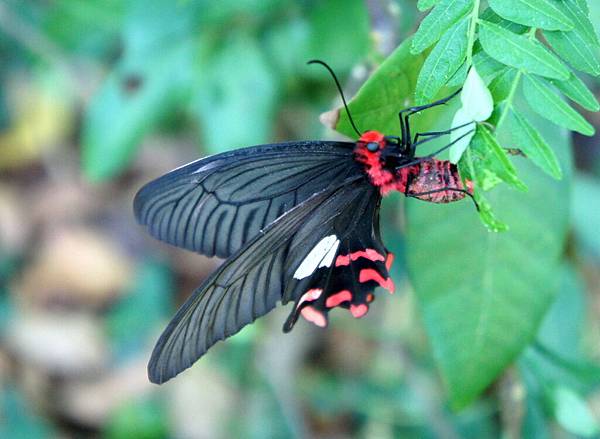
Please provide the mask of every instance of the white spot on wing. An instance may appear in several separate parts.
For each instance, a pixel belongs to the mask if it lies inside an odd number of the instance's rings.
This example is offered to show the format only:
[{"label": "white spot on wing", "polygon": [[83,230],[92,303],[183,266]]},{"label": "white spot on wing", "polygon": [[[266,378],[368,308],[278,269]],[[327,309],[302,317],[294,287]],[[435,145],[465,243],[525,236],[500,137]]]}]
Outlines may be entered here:
[{"label": "white spot on wing", "polygon": [[332,264],[338,249],[340,242],[336,235],[329,235],[318,242],[316,246],[310,251],[295,272],[293,277],[297,279],[303,279],[313,274],[319,267],[328,267]]}]

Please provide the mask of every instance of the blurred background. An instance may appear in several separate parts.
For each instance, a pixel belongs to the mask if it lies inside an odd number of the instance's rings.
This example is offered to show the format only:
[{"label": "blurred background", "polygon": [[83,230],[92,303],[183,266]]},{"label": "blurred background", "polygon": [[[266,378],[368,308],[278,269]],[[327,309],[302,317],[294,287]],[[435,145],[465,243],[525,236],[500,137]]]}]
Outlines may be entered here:
[{"label": "blurred background", "polygon": [[[302,322],[287,336],[280,331],[289,309],[278,309],[209,352],[194,367],[161,387],[148,383],[145,367],[153,344],[175,310],[220,262],[158,243],[137,226],[132,215],[132,197],[145,182],[200,156],[254,144],[296,139],[335,138],[319,122],[319,114],[339,104],[334,85],[324,70],[304,63],[317,57],[334,66],[350,97],[378,63],[415,30],[422,16],[412,0],[0,0],[0,438],[78,437],[140,438],[297,437],[440,437],[457,438],[514,437],[516,422],[532,437],[572,437],[567,424],[543,400],[530,403],[524,416],[523,390],[512,369],[476,403],[456,414],[450,410],[432,358],[401,259],[395,266],[396,296],[382,297],[365,318],[357,322],[345,313],[335,313],[326,332]],[[551,358],[542,366],[569,377],[583,373],[589,408],[570,413],[593,427],[600,414],[599,372],[591,361],[600,357],[600,139],[573,137],[577,167],[572,210],[572,231],[567,250],[574,269],[564,275],[563,287],[540,332],[551,343],[561,330],[577,334],[591,363],[573,364],[563,358]],[[402,201],[399,196],[385,203],[382,220],[386,244],[399,255],[404,251]],[[600,2],[589,2],[594,23],[600,24]],[[600,130],[600,115],[587,113],[588,119]],[[587,78],[589,86],[600,96],[600,82]]]}]

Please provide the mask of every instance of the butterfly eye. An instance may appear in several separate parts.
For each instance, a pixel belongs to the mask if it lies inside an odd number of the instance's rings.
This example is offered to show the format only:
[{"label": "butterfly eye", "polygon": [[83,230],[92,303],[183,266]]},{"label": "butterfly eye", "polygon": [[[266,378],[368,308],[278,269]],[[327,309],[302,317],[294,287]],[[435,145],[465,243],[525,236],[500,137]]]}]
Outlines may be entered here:
[{"label": "butterfly eye", "polygon": [[375,142],[370,142],[366,144],[367,151],[374,152],[378,151],[379,147],[379,143]]}]

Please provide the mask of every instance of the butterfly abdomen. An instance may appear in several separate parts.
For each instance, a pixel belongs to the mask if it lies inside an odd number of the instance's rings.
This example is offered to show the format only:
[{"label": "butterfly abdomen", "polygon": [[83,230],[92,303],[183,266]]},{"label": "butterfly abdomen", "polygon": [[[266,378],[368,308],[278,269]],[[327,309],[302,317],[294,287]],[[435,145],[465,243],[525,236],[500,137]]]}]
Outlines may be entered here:
[{"label": "butterfly abdomen", "polygon": [[472,193],[472,185],[469,180],[465,188],[456,165],[446,160],[438,160],[433,158],[413,165],[408,167],[400,168],[397,172],[393,189],[397,190],[408,196],[435,203],[447,203],[463,199],[466,195],[465,191]]}]

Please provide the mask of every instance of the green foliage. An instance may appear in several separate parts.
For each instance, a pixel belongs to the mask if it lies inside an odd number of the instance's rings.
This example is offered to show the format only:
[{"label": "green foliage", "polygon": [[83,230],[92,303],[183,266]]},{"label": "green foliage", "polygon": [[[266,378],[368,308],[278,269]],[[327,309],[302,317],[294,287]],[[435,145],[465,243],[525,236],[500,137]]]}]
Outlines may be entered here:
[{"label": "green foliage", "polygon": [[[542,123],[536,113],[559,126],[592,136],[594,128],[561,97],[560,93],[589,110],[597,111],[599,107],[595,96],[567,65],[584,72],[592,72],[592,68],[573,61],[559,50],[552,51],[538,35],[552,33],[573,41],[574,34],[586,39],[582,48],[590,64],[595,60],[585,51],[595,51],[598,45],[586,30],[591,24],[580,2],[540,0],[536,1],[489,2],[491,7],[480,13],[481,2],[439,1],[423,21],[411,42],[405,41],[370,77],[348,105],[360,129],[374,129],[391,134],[397,133],[396,108],[410,105],[406,83],[395,78],[414,78],[415,102],[426,103],[447,93],[447,87],[462,85],[472,65],[483,80],[475,93],[467,90],[452,125],[456,127],[475,119],[460,112],[481,106],[484,99],[492,98],[494,110],[485,123],[480,123],[459,163],[462,178],[473,181],[481,220],[491,231],[508,231],[502,234],[491,233],[477,226],[472,204],[464,203],[443,208],[408,200],[408,223],[407,262],[431,345],[454,406],[463,407],[473,401],[534,339],[541,321],[553,299],[559,285],[561,256],[567,230],[571,161],[568,141],[559,129]],[[417,121],[421,129],[444,129],[441,122],[434,124],[425,112]],[[336,129],[348,135],[353,135],[343,111]],[[434,3],[420,1],[419,8],[429,9]],[[501,221],[492,210],[492,206],[502,216]],[[453,139],[469,130],[462,128]],[[519,149],[517,157],[507,153]]]},{"label": "green foliage", "polygon": [[591,137],[594,133],[594,127],[588,122],[577,112],[560,98],[550,84],[542,78],[537,77],[534,75],[527,75],[524,79],[523,86],[523,90],[525,97],[533,110],[543,117],[561,126]]},{"label": "green foliage", "polygon": [[[126,25],[124,30],[125,42],[124,55],[96,93],[88,109],[84,125],[83,138],[83,170],[92,181],[100,181],[118,174],[132,159],[144,136],[155,128],[157,124],[185,101],[191,77],[191,62],[195,56],[195,46],[187,37],[193,25],[193,12],[190,7],[180,6],[174,8],[158,0],[153,0],[147,4],[133,3],[124,18]],[[157,29],[156,33],[145,32],[147,28]]]},{"label": "green foliage", "polygon": [[[598,103],[584,83],[570,71],[565,62],[577,70],[596,75],[600,73],[597,68],[600,45],[589,18],[586,3],[581,1],[535,0],[491,0],[487,9],[481,11],[481,1],[448,1],[437,2],[435,8],[425,17],[414,37],[411,49],[415,54],[437,42],[420,71],[415,92],[416,103],[422,104],[434,100],[445,86],[457,86],[463,83],[471,66],[475,67],[480,75],[488,84],[494,100],[495,111],[489,120],[496,128],[490,133],[496,140],[487,144],[520,149],[532,155],[532,160],[553,177],[560,178],[561,172],[558,161],[542,136],[515,105],[519,100],[521,82],[525,98],[535,111],[554,123],[589,136],[594,135],[593,127],[560,97],[560,93],[589,110],[598,111]],[[489,184],[490,175],[497,175],[498,169],[494,170],[484,167],[476,171],[469,170],[465,159],[460,162],[462,175],[489,176],[482,182],[475,181],[475,195],[485,208],[481,209],[481,220],[490,228],[497,229],[498,221],[488,221],[494,216],[486,207],[491,207],[480,192],[496,185]],[[460,109],[455,117],[453,129],[466,120]],[[553,50],[537,38],[543,29],[543,34]],[[455,158],[464,150],[464,145],[457,145],[454,151]],[[511,172],[508,159],[503,162],[507,172]],[[515,131],[508,135],[510,124]],[[432,5],[422,4],[423,10]]]},{"label": "green foliage", "polygon": [[315,74],[304,68],[304,63],[311,58],[325,59],[339,71],[347,71],[367,54],[369,46],[369,21],[363,0],[340,1],[334,0],[300,6],[292,0],[196,1],[173,3],[165,0],[140,1],[134,0],[126,3],[117,19],[123,21],[123,53],[93,98],[85,117],[83,133],[83,168],[87,177],[95,182],[105,180],[122,172],[133,159],[140,144],[147,134],[160,129],[173,114],[185,115],[200,128],[201,142],[207,152],[214,153],[251,144],[265,143],[271,138],[278,107],[287,85],[298,82],[299,72],[305,71],[314,78]]},{"label": "green foliage", "polygon": [[593,437],[600,432],[600,428],[592,413],[581,396],[568,387],[561,386],[557,386],[550,391],[550,396],[554,415],[559,424],[567,431],[573,434],[585,437]]},{"label": "green foliage", "polygon": [[417,105],[421,105],[431,101],[463,63],[467,53],[467,46],[468,44],[467,33],[469,22],[465,17],[459,21],[450,28],[443,36],[436,45],[427,58],[421,70],[416,86],[415,97],[415,101]]},{"label": "green foliage", "polygon": [[574,27],[574,22],[562,10],[561,5],[559,0],[490,0],[490,7],[501,16],[510,21],[527,26],[537,27],[543,29],[552,30],[571,31]]},{"label": "green foliage", "polygon": [[556,179],[562,179],[562,171],[559,163],[553,151],[541,135],[526,118],[517,111],[513,109],[510,113],[510,126],[517,144],[521,145],[523,153],[544,171]]},{"label": "green foliage", "polygon": [[[210,67],[197,78],[194,88],[192,107],[200,125],[210,127],[205,131],[204,138],[206,143],[205,148],[209,154],[220,152],[225,148],[232,148],[260,143],[269,136],[276,103],[277,91],[272,71],[269,67],[265,56],[249,36],[243,33],[232,34],[219,50],[205,60]],[[240,69],[241,64],[244,68]]]},{"label": "green foliage", "polygon": [[479,22],[480,32],[479,38],[484,50],[492,57],[500,62],[513,67],[521,69],[529,73],[533,73],[552,78],[563,80],[568,79],[569,73],[565,65],[538,41],[533,40],[528,37],[516,34],[498,25],[483,20]]},{"label": "green foliage", "polygon": [[473,6],[473,0],[441,0],[430,13],[422,22],[412,41],[411,52],[417,54],[422,52],[437,41],[452,28],[453,34],[457,32],[453,27]]},{"label": "green foliage", "polygon": [[560,270],[560,289],[554,303],[546,315],[533,345],[525,350],[518,363],[528,393],[526,412],[523,428],[523,437],[549,437],[548,428],[544,418],[545,413],[555,418],[564,429],[573,433],[585,436],[594,430],[596,422],[589,417],[589,409],[581,399],[600,381],[600,369],[589,361],[583,352],[580,341],[584,330],[583,322],[587,306],[584,282],[572,267],[565,265]]},{"label": "green foliage", "polygon": [[[569,212],[567,206],[569,188],[562,182],[554,181],[539,172],[524,159],[520,159],[517,168],[529,190],[525,192],[515,192],[501,186],[490,194],[490,199],[502,213],[511,227],[509,232],[501,234],[491,233],[480,227],[469,203],[441,208],[410,200],[408,204],[408,220],[411,225],[408,231],[408,265],[435,357],[455,407],[463,407],[476,397],[509,365],[536,334],[538,325],[554,296],[557,286],[557,271],[563,246]],[[568,144],[564,139],[553,144],[563,163],[568,163]],[[474,152],[479,148],[478,142],[473,140]],[[557,131],[547,133],[556,136]]]}]

